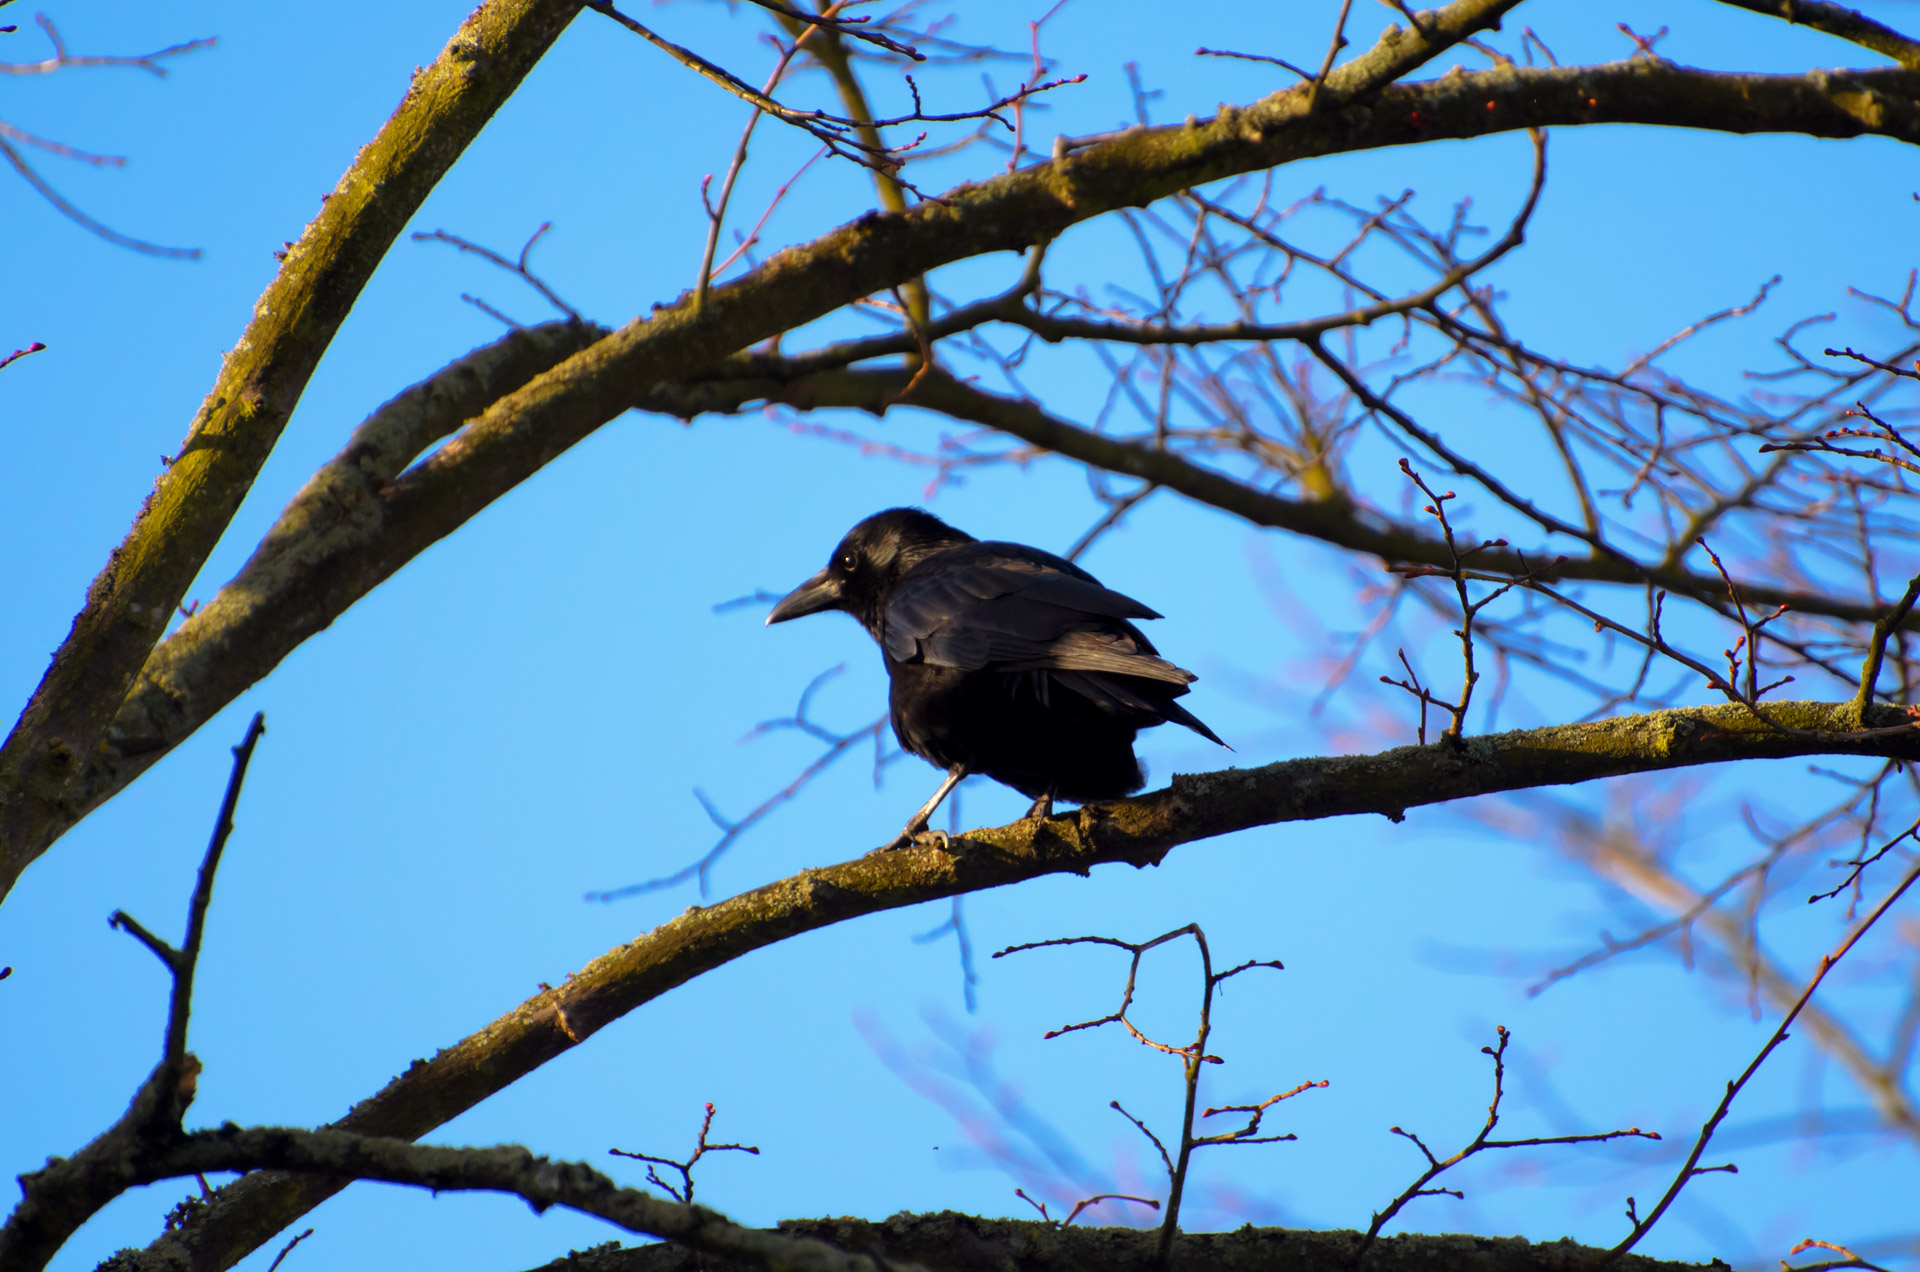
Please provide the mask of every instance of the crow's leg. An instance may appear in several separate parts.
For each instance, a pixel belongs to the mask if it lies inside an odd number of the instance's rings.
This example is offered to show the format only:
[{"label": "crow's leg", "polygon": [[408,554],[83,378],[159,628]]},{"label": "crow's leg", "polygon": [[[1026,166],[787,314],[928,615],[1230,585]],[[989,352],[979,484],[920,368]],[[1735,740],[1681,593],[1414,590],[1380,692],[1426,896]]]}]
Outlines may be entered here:
[{"label": "crow's leg", "polygon": [[[913,843],[917,835],[924,831],[931,816],[956,785],[970,773],[965,764],[956,764],[949,771],[947,776],[930,800],[917,811],[897,837],[873,852],[880,853],[906,847]],[[946,832],[934,832],[941,838],[943,849],[948,846]]]},{"label": "crow's leg", "polygon": [[1052,817],[1054,793],[1050,790],[1041,795],[1032,805],[1022,819],[1036,821]]}]

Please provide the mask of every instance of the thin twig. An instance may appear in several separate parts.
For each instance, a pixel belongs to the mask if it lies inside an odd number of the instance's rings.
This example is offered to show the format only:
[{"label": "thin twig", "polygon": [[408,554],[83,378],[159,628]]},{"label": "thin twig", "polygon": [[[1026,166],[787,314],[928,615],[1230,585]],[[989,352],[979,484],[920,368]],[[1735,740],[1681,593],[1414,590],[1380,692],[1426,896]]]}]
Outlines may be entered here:
[{"label": "thin twig", "polygon": [[45,350],[48,346],[42,342],[35,340],[24,347],[17,349],[5,357],[0,359],[0,370],[27,356]]},{"label": "thin twig", "polygon": [[[736,1151],[758,1156],[761,1151],[758,1147],[732,1143],[720,1144],[709,1142],[708,1135],[716,1113],[716,1105],[710,1101],[705,1103],[703,1120],[697,1136],[696,1146],[690,1157],[685,1161],[614,1148],[608,1154],[648,1163],[647,1179],[682,1204],[692,1204],[694,1197],[693,1167],[709,1152]],[[659,1176],[655,1166],[669,1166],[681,1175],[681,1183],[677,1186]]]},{"label": "thin twig", "polygon": [[255,713],[240,744],[232,748],[233,765],[208,849],[203,857],[190,903],[184,940],[177,951],[124,912],[117,910],[110,916],[110,924],[129,933],[155,953],[171,971],[173,982],[162,1065],[180,1066],[184,1061],[194,979],[217,867],[234,828],[233,816],[255,747],[265,730],[263,713]]},{"label": "thin twig", "polygon": [[1497,1045],[1480,1049],[1493,1060],[1493,1093],[1486,1118],[1478,1134],[1464,1147],[1444,1161],[1436,1156],[1417,1135],[1394,1125],[1389,1132],[1407,1139],[1421,1151],[1429,1166],[1383,1210],[1375,1213],[1368,1229],[1350,1258],[1357,1269],[1383,1229],[1410,1201],[1422,1196],[1449,1195],[1461,1200],[1465,1193],[1455,1189],[1430,1187],[1434,1180],[1450,1169],[1482,1151],[1541,1146],[1604,1142],[1620,1138],[1660,1139],[1659,1134],[1634,1128],[1603,1133],[1504,1140],[1492,1140],[1491,1133],[1498,1124],[1504,1092],[1504,1055],[1511,1037],[1505,1027],[1497,1027]]},{"label": "thin twig", "polygon": [[[534,247],[552,228],[552,222],[543,222],[526,241],[514,260],[489,248],[443,230],[413,233],[410,238],[415,242],[439,242],[449,244],[461,252],[477,255],[504,270],[517,276],[535,289],[548,303],[574,321],[582,321],[582,313],[558,295],[545,281],[530,270],[529,257]],[[471,297],[463,296],[468,301],[503,319],[503,315]]]},{"label": "thin twig", "polygon": [[1701,1174],[1735,1169],[1730,1166],[1700,1168],[1697,1164],[1738,1094],[1776,1048],[1789,1036],[1787,1031],[1823,981],[1827,974],[1920,876],[1919,861],[1865,919],[1861,921],[1833,952],[1822,957],[1820,965],[1779,1025],[1741,1074],[1727,1084],[1726,1092],[1702,1128],[1684,1163],[1656,1205],[1644,1218],[1635,1216],[1630,1234],[1603,1256],[1603,1266],[1631,1250],[1664,1214],[1688,1182]]}]

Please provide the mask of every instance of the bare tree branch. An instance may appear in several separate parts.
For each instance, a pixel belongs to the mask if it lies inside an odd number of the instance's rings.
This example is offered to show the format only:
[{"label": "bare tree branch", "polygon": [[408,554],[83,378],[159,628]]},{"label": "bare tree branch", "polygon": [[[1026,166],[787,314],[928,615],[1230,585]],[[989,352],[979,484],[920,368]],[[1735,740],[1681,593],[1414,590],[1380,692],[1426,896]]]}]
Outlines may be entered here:
[{"label": "bare tree branch", "polygon": [[252,754],[264,730],[264,717],[256,712],[241,743],[233,748],[234,762],[209,847],[205,853],[190,903],[185,938],[177,950],[120,910],[109,921],[130,934],[161,960],[172,980],[167,1027],[160,1058],[136,1090],[125,1113],[72,1157],[51,1159],[46,1169],[21,1180],[22,1199],[0,1227],[0,1268],[39,1269],[85,1221],[130,1185],[127,1173],[138,1159],[178,1140],[183,1113],[195,1097],[201,1064],[186,1048],[193,987],[216,872],[233,827],[233,817]]},{"label": "bare tree branch", "polygon": [[[1163,1272],[1153,1229],[1065,1227],[1044,1221],[976,1217],[950,1212],[896,1215],[882,1221],[847,1218],[782,1221],[781,1233],[814,1237],[841,1248],[884,1251],[887,1256],[977,1272],[1016,1266],[1031,1270],[1099,1267],[1107,1272]],[[1347,1230],[1319,1231],[1246,1225],[1227,1232],[1179,1234],[1172,1247],[1172,1267],[1183,1269],[1231,1268],[1243,1272],[1353,1272],[1352,1252],[1363,1234]],[[1368,1267],[1379,1272],[1417,1272],[1422,1269],[1470,1268],[1477,1272],[1565,1272],[1600,1257],[1605,1251],[1568,1242],[1532,1242],[1520,1237],[1401,1234],[1379,1238],[1370,1251]],[[532,1272],[730,1272],[755,1266],[742,1261],[698,1255],[668,1244],[600,1248],[572,1253]],[[1630,1254],[1618,1265],[1625,1272],[1707,1272],[1716,1265],[1657,1260]]]},{"label": "bare tree branch", "polygon": [[[1730,1109],[1732,1102],[1769,1056],[1788,1036],[1788,1032],[1829,972],[1876,922],[1920,877],[1920,864],[1916,864],[1888,893],[1868,916],[1860,921],[1833,952],[1822,957],[1817,970],[1788,1008],[1776,1029],[1739,1076],[1727,1083],[1725,1094],[1707,1120],[1668,1189],[1644,1217],[1634,1217],[1631,1233],[1610,1251],[1606,1263],[1627,1252],[1654,1227],[1688,1182],[1702,1174],[1733,1167],[1698,1167],[1698,1162]],[[1635,1215],[1630,1200],[1628,1214]]]}]

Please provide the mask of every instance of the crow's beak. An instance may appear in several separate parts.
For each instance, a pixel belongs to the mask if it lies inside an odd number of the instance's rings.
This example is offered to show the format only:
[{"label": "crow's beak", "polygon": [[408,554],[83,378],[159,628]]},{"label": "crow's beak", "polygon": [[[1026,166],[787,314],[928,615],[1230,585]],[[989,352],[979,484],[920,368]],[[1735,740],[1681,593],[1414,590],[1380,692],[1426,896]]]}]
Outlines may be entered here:
[{"label": "crow's beak", "polygon": [[768,625],[839,607],[843,597],[841,582],[826,570],[822,570],[777,602],[764,621]]}]

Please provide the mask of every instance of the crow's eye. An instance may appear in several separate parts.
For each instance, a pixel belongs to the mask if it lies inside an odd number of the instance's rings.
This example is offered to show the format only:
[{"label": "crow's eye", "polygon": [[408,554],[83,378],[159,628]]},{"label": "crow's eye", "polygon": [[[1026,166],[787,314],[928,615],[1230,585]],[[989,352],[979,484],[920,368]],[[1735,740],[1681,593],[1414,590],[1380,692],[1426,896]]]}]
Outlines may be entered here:
[{"label": "crow's eye", "polygon": [[854,572],[858,563],[857,555],[850,552],[842,555],[838,563],[841,569],[848,573]]}]

